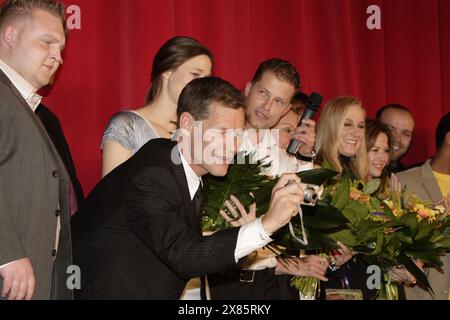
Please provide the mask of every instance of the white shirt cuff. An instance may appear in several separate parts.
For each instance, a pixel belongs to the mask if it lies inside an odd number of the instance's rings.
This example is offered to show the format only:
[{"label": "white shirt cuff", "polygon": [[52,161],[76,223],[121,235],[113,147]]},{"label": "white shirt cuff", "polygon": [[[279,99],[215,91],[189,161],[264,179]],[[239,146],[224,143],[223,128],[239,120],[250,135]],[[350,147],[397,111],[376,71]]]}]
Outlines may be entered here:
[{"label": "white shirt cuff", "polygon": [[270,237],[265,231],[262,226],[261,218],[259,218],[241,227],[238,236],[237,243],[235,251],[235,256],[236,264],[241,258],[245,257],[254,251],[265,246],[272,241],[273,241]]},{"label": "white shirt cuff", "polygon": [[301,163],[299,160],[298,164],[298,168],[297,172],[307,171],[315,169],[314,168],[314,164],[313,162]]}]

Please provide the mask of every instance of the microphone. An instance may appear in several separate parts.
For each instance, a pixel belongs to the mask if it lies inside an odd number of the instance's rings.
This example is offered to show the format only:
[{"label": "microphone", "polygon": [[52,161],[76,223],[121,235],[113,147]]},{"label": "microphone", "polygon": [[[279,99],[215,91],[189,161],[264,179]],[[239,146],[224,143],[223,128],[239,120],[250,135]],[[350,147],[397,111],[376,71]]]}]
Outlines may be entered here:
[{"label": "microphone", "polygon": [[[319,94],[314,92],[310,96],[307,101],[305,107],[305,109],[299,122],[298,126],[299,128],[302,124],[303,119],[304,120],[313,118],[316,112],[318,111],[323,100],[323,97]],[[294,138],[295,139],[291,139],[290,143],[287,149],[287,152],[292,155],[296,155],[301,144],[301,142],[297,140]]]}]

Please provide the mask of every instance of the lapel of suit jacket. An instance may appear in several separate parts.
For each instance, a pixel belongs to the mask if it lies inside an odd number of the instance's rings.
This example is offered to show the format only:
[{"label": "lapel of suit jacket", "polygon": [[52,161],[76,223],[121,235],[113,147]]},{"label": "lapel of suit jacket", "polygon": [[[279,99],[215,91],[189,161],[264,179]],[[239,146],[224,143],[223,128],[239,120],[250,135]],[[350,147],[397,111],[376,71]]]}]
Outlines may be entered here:
[{"label": "lapel of suit jacket", "polygon": [[54,158],[56,163],[59,170],[62,175],[61,178],[64,183],[67,184],[68,178],[69,176],[66,169],[64,164],[61,159],[58,152],[55,147],[53,143],[46,130],[41,122],[33,112],[30,107],[26,101],[17,89],[5,74],[0,70],[0,79],[5,85],[9,87],[11,91],[17,98],[20,104],[24,111],[29,115],[30,121],[36,125],[40,132],[42,137],[49,149]]},{"label": "lapel of suit jacket", "polygon": [[[174,152],[173,151],[172,155],[176,156],[176,163],[172,162],[172,166],[174,174],[181,187],[184,206],[187,214],[187,218],[194,230],[201,230],[200,225],[199,213],[195,211],[192,199],[191,199],[187,180],[185,172],[181,160],[179,151],[178,150]],[[174,146],[177,148],[177,145]]]},{"label": "lapel of suit jacket", "polygon": [[438,203],[441,199],[442,201],[443,196],[439,186],[435,178],[430,164],[432,160],[428,160],[421,168],[421,174],[422,184],[423,184],[433,203]]}]

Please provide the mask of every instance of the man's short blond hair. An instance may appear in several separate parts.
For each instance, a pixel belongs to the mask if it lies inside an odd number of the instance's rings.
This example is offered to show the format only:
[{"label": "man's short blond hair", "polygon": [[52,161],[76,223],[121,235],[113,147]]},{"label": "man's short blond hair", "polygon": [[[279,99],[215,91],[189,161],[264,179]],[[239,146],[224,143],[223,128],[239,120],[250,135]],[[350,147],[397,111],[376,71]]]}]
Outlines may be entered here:
[{"label": "man's short blond hair", "polygon": [[14,21],[17,21],[21,19],[27,18],[32,16],[32,10],[39,9],[45,11],[61,19],[62,24],[66,34],[67,34],[67,29],[65,13],[65,9],[63,4],[57,0],[6,0],[0,7],[0,30],[4,28],[8,24]]}]

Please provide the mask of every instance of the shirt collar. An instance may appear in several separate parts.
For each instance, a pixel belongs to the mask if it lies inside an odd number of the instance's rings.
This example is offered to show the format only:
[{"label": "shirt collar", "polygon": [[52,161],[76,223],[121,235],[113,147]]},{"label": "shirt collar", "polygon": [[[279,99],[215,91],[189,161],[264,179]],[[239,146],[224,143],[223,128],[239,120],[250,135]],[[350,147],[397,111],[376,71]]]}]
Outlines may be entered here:
[{"label": "shirt collar", "polygon": [[[272,130],[267,129],[248,129],[244,131],[244,132],[238,148],[239,152],[245,152],[245,154],[250,154],[257,151],[258,147],[262,145],[269,147],[273,147],[277,145],[276,139],[272,134]],[[256,145],[252,141],[251,135],[255,135],[256,130],[258,130],[260,135],[261,134],[263,135],[259,137],[259,140]],[[250,132],[249,130],[254,130]]]},{"label": "shirt collar", "polygon": [[38,91],[30,83],[21,76],[13,69],[9,66],[2,60],[0,58],[0,70],[3,71],[16,88],[32,110],[34,113],[41,102],[42,97],[36,93]]},{"label": "shirt collar", "polygon": [[188,187],[191,199],[192,200],[202,182],[201,178],[197,176],[197,175],[191,167],[183,155],[181,151],[180,150],[180,155],[183,167],[186,177],[188,185]]}]

